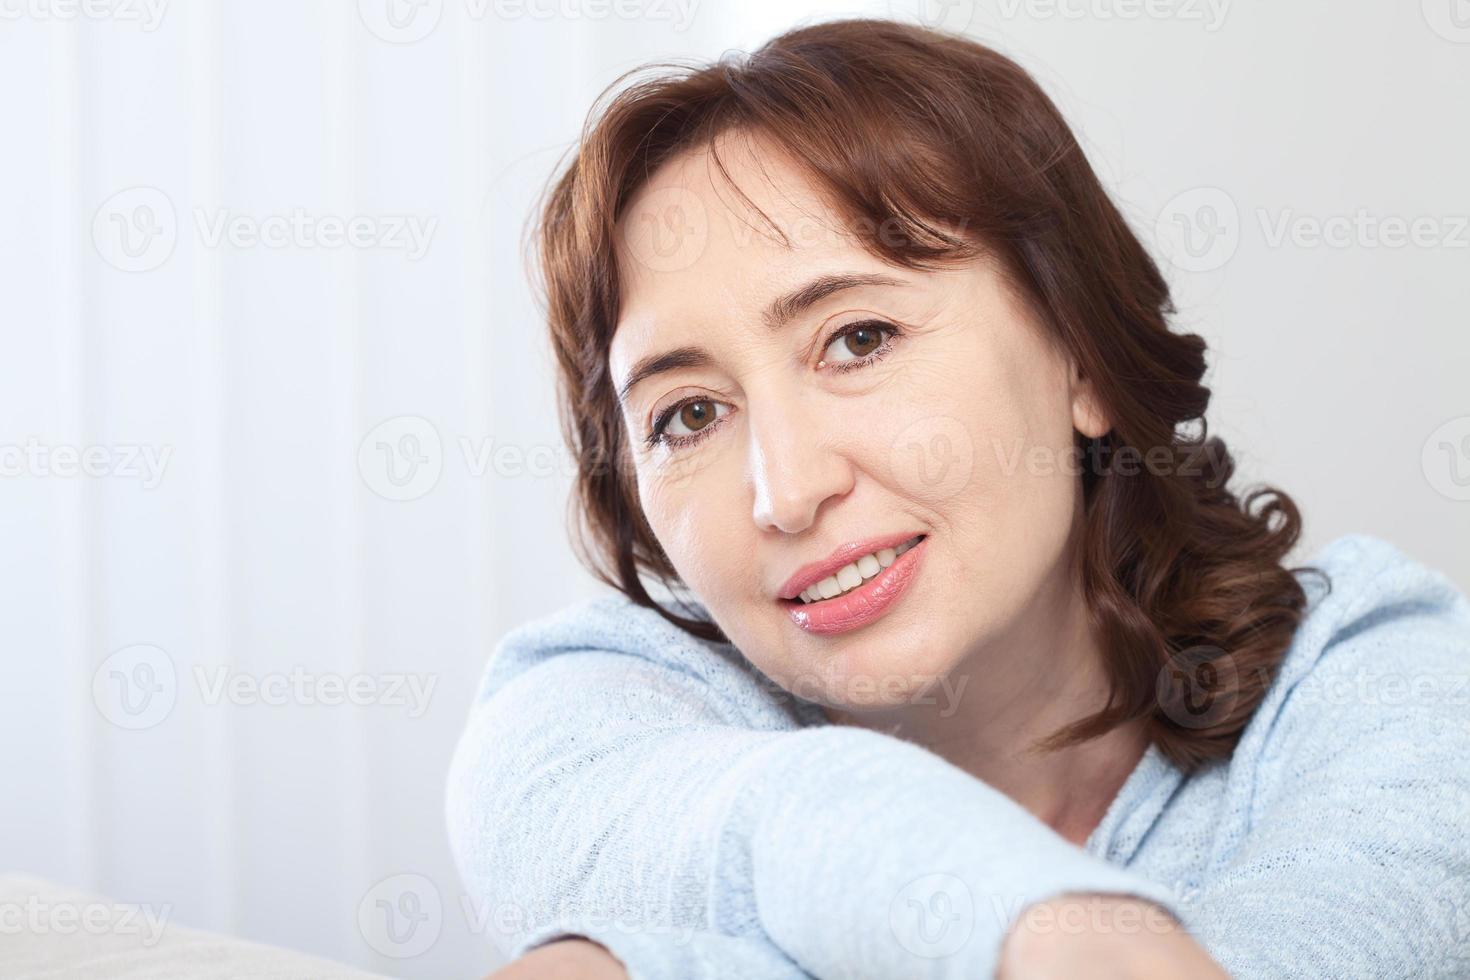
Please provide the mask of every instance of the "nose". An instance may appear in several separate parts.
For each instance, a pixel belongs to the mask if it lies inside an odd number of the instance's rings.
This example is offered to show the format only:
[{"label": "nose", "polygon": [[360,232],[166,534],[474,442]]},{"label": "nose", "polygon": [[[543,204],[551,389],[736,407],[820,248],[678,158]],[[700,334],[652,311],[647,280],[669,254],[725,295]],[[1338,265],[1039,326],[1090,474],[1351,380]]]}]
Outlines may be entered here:
[{"label": "nose", "polygon": [[794,534],[813,526],[824,504],[847,495],[854,486],[854,470],[841,445],[842,428],[824,418],[811,418],[797,402],[784,405],[764,405],[763,410],[748,408],[749,457],[748,468],[753,487],[753,519],[759,528]]}]

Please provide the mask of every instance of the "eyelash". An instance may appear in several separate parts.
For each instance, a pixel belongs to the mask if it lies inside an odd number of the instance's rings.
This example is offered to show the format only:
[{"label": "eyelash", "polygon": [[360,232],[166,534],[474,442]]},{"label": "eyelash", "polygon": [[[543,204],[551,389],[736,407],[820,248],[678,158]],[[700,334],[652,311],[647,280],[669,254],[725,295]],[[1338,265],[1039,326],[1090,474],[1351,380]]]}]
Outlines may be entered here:
[{"label": "eyelash", "polygon": [[[864,328],[877,328],[886,335],[878,348],[860,358],[826,365],[824,369],[843,374],[873,365],[887,356],[892,351],[894,340],[902,334],[898,327],[886,321],[874,319],[851,322],[835,331],[826,339],[821,348],[824,352],[835,341]],[[691,396],[668,407],[659,414],[645,443],[651,449],[662,443],[676,449],[690,447],[705,438],[723,423],[723,418],[717,418],[692,436],[672,436],[664,433],[669,421],[684,407],[692,403],[711,400],[704,396]]]}]

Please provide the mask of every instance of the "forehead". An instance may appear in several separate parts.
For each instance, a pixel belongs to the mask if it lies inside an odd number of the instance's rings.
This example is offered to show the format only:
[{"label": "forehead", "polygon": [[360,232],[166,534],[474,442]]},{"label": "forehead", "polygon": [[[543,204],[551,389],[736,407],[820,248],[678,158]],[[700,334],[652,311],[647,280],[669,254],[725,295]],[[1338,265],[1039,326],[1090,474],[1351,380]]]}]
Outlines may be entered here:
[{"label": "forehead", "polygon": [[625,259],[625,286],[643,286],[655,272],[659,279],[678,279],[680,273],[707,274],[717,265],[750,252],[767,261],[793,248],[805,250],[843,238],[843,221],[805,171],[777,145],[752,134],[734,132],[719,136],[712,147],[701,146],[679,153],[658,168],[633,196],[620,218],[619,255]]},{"label": "forehead", "polygon": [[663,164],[631,199],[619,221],[618,250],[620,308],[611,351],[615,375],[622,361],[649,347],[659,338],[684,340],[693,326],[713,318],[749,323],[770,300],[807,277],[829,271],[882,270],[888,267],[846,231],[842,217],[805,173],[778,148],[744,133],[720,137],[712,151],[703,147],[683,152]]}]

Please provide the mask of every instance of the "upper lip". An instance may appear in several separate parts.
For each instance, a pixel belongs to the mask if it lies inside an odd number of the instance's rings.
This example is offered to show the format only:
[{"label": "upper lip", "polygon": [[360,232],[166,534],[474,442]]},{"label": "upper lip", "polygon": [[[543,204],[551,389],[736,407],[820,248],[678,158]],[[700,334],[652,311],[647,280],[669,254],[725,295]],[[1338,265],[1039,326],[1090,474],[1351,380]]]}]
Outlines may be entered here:
[{"label": "upper lip", "polygon": [[842,544],[823,559],[801,566],[781,587],[778,594],[781,599],[795,599],[809,586],[826,578],[845,566],[866,554],[873,553],[886,548],[892,548],[923,533],[907,531]]}]

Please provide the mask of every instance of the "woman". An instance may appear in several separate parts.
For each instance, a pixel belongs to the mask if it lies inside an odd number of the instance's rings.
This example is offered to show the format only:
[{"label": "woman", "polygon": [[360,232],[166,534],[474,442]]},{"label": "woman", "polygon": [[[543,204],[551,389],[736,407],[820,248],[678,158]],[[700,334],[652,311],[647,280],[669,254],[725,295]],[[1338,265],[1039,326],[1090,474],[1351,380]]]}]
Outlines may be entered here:
[{"label": "woman", "polygon": [[[762,977],[1452,977],[1469,973],[1470,712],[1456,683],[1470,672],[1470,605],[1446,580],[1372,538],[1344,537],[1296,572],[1281,566],[1301,529],[1296,506],[1276,490],[1236,496],[1225,445],[1205,433],[1204,342],[1169,331],[1169,288],[1102,188],[1056,108],[1017,65],[972,41],[861,19],[793,30],[745,59],[655,76],[626,88],[599,112],[544,207],[541,254],[590,564],[620,592],[514,629],[497,648],[450,775],[450,831],[471,896],[500,915],[499,944],[522,958],[505,976]],[[663,581],[675,597],[654,599],[643,577]]]}]

